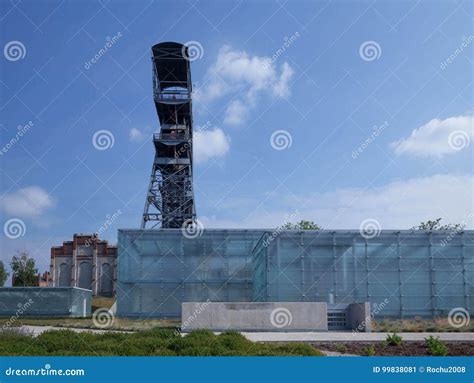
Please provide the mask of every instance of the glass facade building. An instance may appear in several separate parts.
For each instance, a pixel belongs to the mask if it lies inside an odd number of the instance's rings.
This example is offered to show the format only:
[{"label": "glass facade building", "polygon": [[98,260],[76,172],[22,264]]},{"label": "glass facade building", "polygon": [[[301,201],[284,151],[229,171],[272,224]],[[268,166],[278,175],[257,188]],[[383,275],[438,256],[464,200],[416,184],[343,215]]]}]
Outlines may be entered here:
[{"label": "glass facade building", "polygon": [[382,307],[374,316],[398,318],[418,316],[425,317],[445,316],[452,308],[461,307],[473,313],[474,299],[474,230],[457,233],[438,231],[434,232],[412,231],[382,231],[373,236],[363,235],[357,231],[293,231],[208,229],[198,233],[195,238],[186,238],[180,229],[163,229],[159,230],[119,230],[118,255],[117,307],[118,315],[133,317],[180,317],[182,302],[249,302],[253,301],[284,302],[323,301],[333,305],[358,302],[369,302]]},{"label": "glass facade building", "polygon": [[139,317],[179,317],[181,313],[181,302],[225,301],[244,302],[253,301],[252,264],[252,249],[264,232],[252,230],[206,230],[195,238],[186,238],[180,229],[162,229],[158,230],[119,230],[118,241],[117,313],[122,316]]},{"label": "glass facade building", "polygon": [[85,289],[74,287],[2,287],[0,290],[0,317],[11,317],[15,318],[19,316],[40,317],[40,316],[51,317],[87,317],[91,315],[92,291]]}]

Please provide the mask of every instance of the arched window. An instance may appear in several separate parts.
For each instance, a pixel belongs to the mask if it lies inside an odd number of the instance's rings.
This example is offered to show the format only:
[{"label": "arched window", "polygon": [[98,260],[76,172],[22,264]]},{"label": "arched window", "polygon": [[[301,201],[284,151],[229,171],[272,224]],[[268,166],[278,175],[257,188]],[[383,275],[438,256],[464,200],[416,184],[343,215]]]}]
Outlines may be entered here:
[{"label": "arched window", "polygon": [[71,282],[71,273],[69,265],[66,263],[61,263],[59,267],[59,271],[58,284],[59,287],[66,287],[70,286]]},{"label": "arched window", "polygon": [[88,289],[92,289],[92,266],[90,262],[82,262],[80,263],[79,272],[79,287],[81,288]]},{"label": "arched window", "polygon": [[108,263],[104,263],[101,267],[100,286],[100,295],[107,296],[112,296],[113,292],[113,270],[112,266]]}]

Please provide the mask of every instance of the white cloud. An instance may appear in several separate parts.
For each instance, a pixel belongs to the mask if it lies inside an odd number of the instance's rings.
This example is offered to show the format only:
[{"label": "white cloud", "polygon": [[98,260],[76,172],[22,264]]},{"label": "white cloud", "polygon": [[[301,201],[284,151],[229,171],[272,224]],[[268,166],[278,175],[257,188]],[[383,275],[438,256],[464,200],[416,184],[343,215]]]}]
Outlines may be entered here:
[{"label": "white cloud", "polygon": [[289,87],[289,82],[294,74],[294,70],[285,62],[282,66],[282,72],[280,77],[277,83],[274,85],[273,90],[274,94],[278,96],[283,98],[288,97],[290,92]]},{"label": "white cloud", "polygon": [[0,199],[0,206],[3,211],[9,215],[17,217],[36,217],[42,215],[47,210],[55,206],[54,200],[45,190],[38,186],[30,186],[5,195]]},{"label": "white cloud", "polygon": [[[284,98],[290,94],[289,83],[294,73],[293,69],[287,62],[283,62],[279,68],[269,57],[261,56],[253,56],[244,51],[237,51],[226,45],[220,48],[216,61],[209,69],[203,87],[196,89],[195,96],[196,102],[208,103],[225,96],[231,96],[235,99],[229,103],[226,112],[226,123],[233,124],[243,123],[250,110],[256,106],[260,95],[267,93],[275,97]],[[236,117],[236,111],[241,112],[240,119]]]},{"label": "white cloud", "polygon": [[[474,229],[473,197],[474,193],[474,175],[450,175],[440,174],[433,176],[394,181],[380,187],[367,189],[361,188],[347,188],[337,189],[331,192],[289,197],[275,194],[275,200],[268,199],[262,206],[261,200],[267,200],[262,196],[242,205],[240,209],[242,216],[238,218],[218,217],[202,217],[206,227],[250,227],[263,228],[276,227],[285,222],[289,214],[297,210],[298,214],[295,221],[306,219],[313,220],[327,229],[351,229],[358,230],[361,222],[366,219],[372,218],[380,222],[382,229],[409,229],[422,221],[439,217],[443,218],[442,223],[465,223],[469,229]],[[227,211],[224,201],[219,207],[221,211]],[[276,205],[282,207],[276,210],[272,207]]]},{"label": "white cloud", "polygon": [[[320,217],[327,222],[327,227],[348,228],[358,228],[361,221],[368,218],[373,218],[379,221],[383,228],[390,229],[408,229],[422,221],[433,218],[442,217],[445,223],[454,222],[461,222],[467,219],[469,214],[472,210],[472,199],[474,183],[474,177],[466,175],[462,176],[440,174],[432,176],[393,181],[383,186],[368,189],[352,188],[337,190],[333,193],[322,194],[317,202],[308,201],[309,206],[313,205],[315,217]],[[473,226],[473,217],[470,217],[470,226]]]},{"label": "white cloud", "polygon": [[233,100],[229,105],[225,113],[224,119],[224,123],[231,125],[237,125],[242,124],[245,120],[247,116],[248,112],[246,106],[239,100]]},{"label": "white cloud", "polygon": [[129,140],[132,142],[140,143],[142,142],[150,136],[151,129],[150,127],[146,127],[142,130],[141,130],[137,128],[132,128],[129,132]]},{"label": "white cloud", "polygon": [[434,119],[422,126],[413,130],[410,136],[406,138],[393,143],[391,145],[397,155],[401,155],[405,154],[423,157],[433,157],[440,158],[446,155],[456,153],[469,146],[470,142],[474,139],[474,121],[473,116],[459,116],[457,117],[451,117],[444,120]]},{"label": "white cloud", "polygon": [[139,142],[143,141],[144,137],[144,135],[140,130],[136,128],[132,128],[129,133],[129,137],[130,141],[135,142]]},{"label": "white cloud", "polygon": [[216,128],[212,130],[201,130],[193,133],[193,157],[196,163],[201,163],[216,157],[222,157],[230,150],[230,140],[220,128]]}]

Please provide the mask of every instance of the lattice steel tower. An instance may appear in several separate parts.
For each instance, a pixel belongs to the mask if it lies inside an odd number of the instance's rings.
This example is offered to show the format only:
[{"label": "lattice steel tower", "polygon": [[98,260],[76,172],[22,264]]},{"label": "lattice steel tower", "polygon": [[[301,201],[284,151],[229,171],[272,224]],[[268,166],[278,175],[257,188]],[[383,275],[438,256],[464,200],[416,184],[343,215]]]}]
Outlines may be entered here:
[{"label": "lattice steel tower", "polygon": [[161,127],[160,132],[153,135],[153,141],[155,149],[155,155],[142,219],[141,228],[179,228],[186,224],[194,221],[196,216],[194,202],[192,175],[192,104],[191,97],[192,89],[189,56],[187,47],[181,44],[172,42],[165,42],[152,46],[153,80],[153,92],[154,100]]}]

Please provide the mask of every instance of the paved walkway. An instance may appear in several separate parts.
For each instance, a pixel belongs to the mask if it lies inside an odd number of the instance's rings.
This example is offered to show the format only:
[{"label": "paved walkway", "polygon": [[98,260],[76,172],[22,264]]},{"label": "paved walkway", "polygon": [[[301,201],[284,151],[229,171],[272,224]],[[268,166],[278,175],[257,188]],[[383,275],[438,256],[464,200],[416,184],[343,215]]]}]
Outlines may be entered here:
[{"label": "paved walkway", "polygon": [[[356,341],[382,341],[386,339],[388,333],[374,333],[330,332],[241,332],[248,339],[255,342],[289,342],[293,341],[306,342],[320,342],[341,341],[345,342]],[[458,333],[454,332],[448,333],[438,333],[430,332],[418,333],[412,332],[410,333],[397,333],[406,341],[424,341],[424,338],[431,336],[439,337],[442,341],[470,341],[474,342],[474,332],[464,333]],[[39,326],[27,325],[21,327],[36,336],[47,330],[63,330],[68,329],[77,332],[87,332],[100,333],[109,332],[113,330],[90,329],[44,326]]]},{"label": "paved walkway", "polygon": [[[266,342],[290,342],[288,341],[315,342],[344,341],[344,342],[357,341],[382,341],[386,339],[388,333],[375,332],[369,333],[335,332],[248,332],[241,332],[245,337],[251,341]],[[430,336],[438,337],[444,341],[474,341],[474,333],[457,333],[453,332],[449,333],[419,332],[419,333],[412,332],[398,333],[405,341],[421,341]]]},{"label": "paved walkway", "polygon": [[81,332],[90,332],[100,334],[106,332],[129,332],[131,331],[110,330],[94,329],[82,328],[64,327],[42,326],[24,325],[20,327],[26,331],[33,334],[33,336],[37,336],[46,331],[51,330],[69,330],[80,333]]}]

